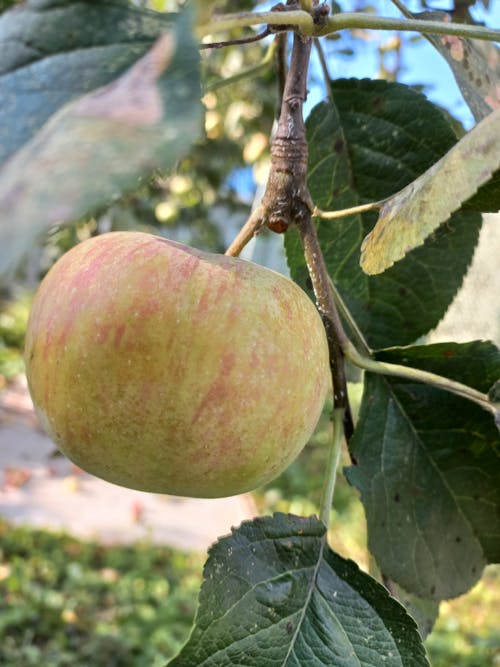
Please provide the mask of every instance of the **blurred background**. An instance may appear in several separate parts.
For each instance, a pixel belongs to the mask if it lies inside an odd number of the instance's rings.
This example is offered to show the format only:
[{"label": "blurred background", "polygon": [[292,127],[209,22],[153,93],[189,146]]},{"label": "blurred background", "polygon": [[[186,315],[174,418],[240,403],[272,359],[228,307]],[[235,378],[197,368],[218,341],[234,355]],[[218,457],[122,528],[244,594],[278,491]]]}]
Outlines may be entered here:
[{"label": "blurred background", "polygon": [[[22,353],[26,324],[33,293],[46,271],[69,248],[88,237],[111,230],[142,229],[210,251],[223,252],[246,219],[257,192],[264,183],[269,162],[269,139],[276,111],[277,77],[269,53],[273,40],[201,53],[204,78],[205,133],[173,173],[154,177],[146,186],[93,217],[51,232],[29,253],[12,282],[0,292],[0,666],[159,666],[176,653],[187,638],[195,611],[206,547],[247,518],[276,511],[307,515],[318,511],[329,426],[327,405],[316,433],[297,461],[277,480],[249,495],[210,502],[157,496],[122,489],[84,474],[57,453],[35,419],[24,380]],[[455,118],[458,128],[469,129],[474,123],[448,66],[427,40],[414,34],[354,30],[323,40],[331,76],[384,78],[414,85]],[[500,607],[500,570],[490,566],[479,584],[465,597],[441,604],[441,615],[427,643],[433,667],[485,667],[500,665],[500,631],[495,613]],[[494,270],[500,254],[499,216],[487,216],[474,262],[458,297],[440,326],[428,338],[433,341],[489,338],[500,344],[500,317],[490,294],[500,294],[500,279]],[[341,475],[336,488],[330,544],[339,552],[370,571],[363,510],[356,493]],[[414,11],[441,9],[452,12],[454,18],[500,27],[500,4],[494,0],[443,0],[438,2],[408,1],[405,6]],[[245,249],[245,258],[287,273],[281,237],[264,232]],[[198,2],[200,22],[215,8],[220,13],[269,8],[273,4],[243,0]],[[343,0],[337,3],[343,10],[401,16],[391,0]],[[314,55],[307,110],[326,96],[321,69]],[[135,4],[169,12],[182,3],[154,0]],[[350,384],[354,410],[359,405],[362,384]],[[240,79],[241,72],[262,64],[254,74]],[[0,12],[16,3],[3,0]]]}]

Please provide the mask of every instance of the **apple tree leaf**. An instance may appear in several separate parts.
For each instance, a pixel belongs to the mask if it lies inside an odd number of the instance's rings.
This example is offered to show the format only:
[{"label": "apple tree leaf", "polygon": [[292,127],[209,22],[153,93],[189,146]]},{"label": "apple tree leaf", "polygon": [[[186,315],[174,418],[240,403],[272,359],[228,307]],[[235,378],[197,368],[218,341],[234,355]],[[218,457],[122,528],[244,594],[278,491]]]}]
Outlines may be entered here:
[{"label": "apple tree leaf", "polygon": [[384,582],[393,597],[400,601],[407,611],[417,624],[421,637],[425,640],[432,631],[435,623],[438,620],[440,603],[438,601],[421,598],[409,593],[396,583],[386,579]]},{"label": "apple tree leaf", "polygon": [[415,623],[396,600],[390,597],[386,589],[358,568],[356,564],[337,555],[327,546],[325,526],[314,517],[307,518],[281,514],[246,522],[211,547],[205,569],[195,626],[188,642],[177,657],[169,663],[169,667],[214,667],[247,666],[292,667],[315,666],[371,667],[382,664],[386,667],[418,667],[429,666]]},{"label": "apple tree leaf", "polygon": [[[360,491],[367,518],[369,547],[383,573],[410,593],[426,599],[440,600],[463,594],[478,580],[485,565],[500,560],[500,527],[498,523],[500,500],[500,437],[490,414],[474,403],[429,385],[396,378],[367,374],[358,426],[349,446],[354,464],[346,470],[347,479]],[[472,342],[464,344],[448,343],[383,350],[377,354],[377,359],[430,371],[454,379],[485,393],[500,374],[500,353],[492,343]]]},{"label": "apple tree leaf", "polygon": [[500,211],[500,170],[497,169],[489,181],[479,188],[476,194],[466,201],[462,206],[462,211],[477,211],[483,213],[494,213]]},{"label": "apple tree leaf", "polygon": [[156,169],[169,169],[189,147],[200,131],[201,105],[199,98],[198,53],[186,20],[179,20],[171,30],[163,35],[147,53],[119,78],[106,86],[70,102],[54,114],[47,123],[0,168],[0,275],[12,269],[25,251],[39,234],[51,226],[74,220],[111,202],[127,191],[137,188],[140,179],[149,175]]},{"label": "apple tree leaf", "polygon": [[[500,51],[494,43],[477,40],[473,40],[462,37],[449,35],[435,35],[425,34],[426,38],[446,60],[452,71],[458,86],[475,119],[479,122],[494,110],[500,108]],[[449,14],[439,11],[427,11],[413,14],[415,19],[449,21]]]},{"label": "apple tree leaf", "polygon": [[495,402],[500,403],[500,380],[499,378],[490,388],[488,394],[491,401]]},{"label": "apple tree leaf", "polygon": [[[442,112],[419,93],[401,84],[378,81],[349,79],[332,81],[335,104],[323,102],[313,109],[306,123],[309,143],[309,188],[314,201],[322,210],[337,210],[382,199],[405,187],[444,155],[456,142],[456,135]],[[473,255],[481,225],[481,216],[471,212],[453,214],[448,224],[443,225],[422,245],[381,275],[367,276],[359,265],[361,240],[373,227],[376,217],[373,213],[317,222],[317,231],[330,275],[370,346],[374,348],[409,344],[435,327],[446,311],[461,284]],[[293,278],[307,290],[308,273],[298,235],[291,230],[284,236],[288,262]]]},{"label": "apple tree leaf", "polygon": [[137,60],[142,57],[160,35],[171,27],[177,15],[157,13],[134,7],[120,0],[105,1],[30,0],[0,16],[0,133],[0,165],[30,139],[55,111],[71,100],[112,81]]},{"label": "apple tree leaf", "polygon": [[361,249],[361,266],[367,274],[381,273],[422,243],[439,225],[449,219],[452,213],[460,208],[461,204],[475,194],[480,186],[489,180],[494,172],[500,167],[500,108],[488,116],[469,132],[435,164],[418,178],[383,204],[375,227],[364,239]]}]

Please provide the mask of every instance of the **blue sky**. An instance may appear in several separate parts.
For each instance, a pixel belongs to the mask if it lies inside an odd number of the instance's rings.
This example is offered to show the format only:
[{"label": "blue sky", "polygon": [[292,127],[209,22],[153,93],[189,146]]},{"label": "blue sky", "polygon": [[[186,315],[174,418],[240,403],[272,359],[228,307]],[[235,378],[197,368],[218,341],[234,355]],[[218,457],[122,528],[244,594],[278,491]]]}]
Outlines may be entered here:
[{"label": "blue sky", "polygon": [[[473,117],[463,101],[449,66],[426,39],[414,40],[415,33],[400,33],[405,43],[403,50],[403,67],[398,80],[409,85],[426,85],[425,93],[432,101],[449,109],[468,129],[474,124]],[[378,67],[377,45],[382,41],[388,40],[393,33],[386,31],[371,31],[372,41],[356,40],[355,47],[357,51],[356,57],[346,57],[338,56],[329,58],[329,67],[332,78],[345,77],[377,77]],[[379,15],[402,18],[401,12],[389,0],[336,0],[344,11],[358,11],[365,6],[376,6]],[[488,11],[481,7],[478,1],[478,8],[473,8],[474,17],[492,27],[500,28],[500,0],[490,0],[490,7]],[[321,86],[311,85],[305,112],[324,98],[324,91]],[[449,9],[453,3],[449,0],[428,0],[428,5],[434,9]],[[415,0],[406,0],[405,5],[412,11],[421,11],[421,4]],[[348,34],[345,30],[342,35],[342,45],[348,46]],[[263,2],[259,8],[268,10],[275,2]],[[341,42],[333,43],[333,48]],[[312,62],[313,72],[316,64]]]},{"label": "blue sky", "polygon": [[[398,81],[410,85],[425,85],[424,92],[431,101],[446,108],[463,123],[466,129],[470,129],[474,124],[473,116],[464,102],[448,64],[425,38],[415,41],[416,33],[400,33],[404,41],[402,67]],[[386,31],[371,31],[370,36],[373,40],[355,40],[356,56],[350,57],[331,54],[328,64],[331,78],[343,77],[376,78],[379,68],[377,47],[380,42],[388,40],[394,33]],[[377,6],[379,15],[384,16],[401,17],[399,10],[388,0],[337,0],[344,11],[358,11],[364,6],[372,4]],[[313,76],[309,88],[308,99],[305,106],[305,116],[319,102],[326,97],[318,61],[313,54],[311,69]],[[251,168],[233,171],[229,179],[230,184],[251,199],[253,192]],[[489,27],[500,28],[500,0],[490,0],[489,12],[479,8],[475,8],[474,15],[478,21],[484,21]],[[341,40],[332,44],[331,49],[349,46],[349,34],[344,30]],[[432,2],[428,0],[428,4],[434,8],[450,9],[452,3],[446,0]],[[404,3],[412,11],[421,11],[421,5],[413,0],[408,0]],[[264,2],[258,9],[268,10],[276,2]]]},{"label": "blue sky", "polygon": [[[474,120],[461,95],[449,66],[429,42],[424,37],[415,42],[415,33],[400,33],[404,42],[402,68],[398,80],[409,85],[425,85],[425,94],[435,103],[445,107],[464,124],[467,129],[473,126]],[[334,78],[341,76],[368,77],[372,78],[377,76],[378,68],[377,46],[380,42],[389,39],[392,33],[384,31],[372,31],[374,41],[360,46],[360,40],[357,40],[357,46],[360,51],[358,57],[344,59],[336,64],[334,59],[330,59],[331,74]],[[474,17],[492,27],[500,28],[500,1],[490,0],[490,8],[488,12],[479,7],[473,11]],[[397,17],[401,18],[401,12],[388,0],[377,0],[378,15]],[[360,6],[371,4],[362,0],[340,0],[340,4],[345,11],[356,11]],[[435,9],[448,9],[453,3],[444,0],[427,3]],[[421,11],[420,3],[408,0],[404,3],[412,11]],[[323,94],[319,91],[311,91],[311,105],[318,101],[317,96]]]}]

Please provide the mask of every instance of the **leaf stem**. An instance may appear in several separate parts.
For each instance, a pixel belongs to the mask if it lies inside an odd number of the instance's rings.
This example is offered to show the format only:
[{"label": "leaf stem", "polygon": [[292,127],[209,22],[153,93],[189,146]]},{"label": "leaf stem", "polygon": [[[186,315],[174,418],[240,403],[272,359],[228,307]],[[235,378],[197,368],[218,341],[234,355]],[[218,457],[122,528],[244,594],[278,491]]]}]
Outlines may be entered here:
[{"label": "leaf stem", "polygon": [[320,40],[316,38],[314,41],[314,46],[318,55],[325,85],[329,100],[334,105],[334,100],[330,74],[328,68],[327,60]]},{"label": "leaf stem", "polygon": [[330,517],[330,513],[333,501],[337,472],[341,453],[343,437],[343,419],[344,411],[341,407],[333,410],[332,417],[332,437],[329,449],[327,461],[327,475],[324,484],[320,509],[320,519],[328,529]]},{"label": "leaf stem", "polygon": [[330,211],[324,211],[316,207],[313,209],[312,216],[327,220],[340,218],[355,214],[373,210],[377,210],[380,209],[387,199],[355,206],[346,209]]},{"label": "leaf stem", "polygon": [[362,332],[343,299],[332,279],[329,277],[330,288],[337,308],[341,316],[349,328],[357,344],[358,348],[362,350],[364,355],[371,357],[372,351],[367,342]]},{"label": "leaf stem", "polygon": [[408,18],[412,18],[413,14],[409,11],[403,3],[398,0],[391,0],[392,3],[400,10],[402,14]]},{"label": "leaf stem", "polygon": [[353,364],[367,371],[374,373],[398,377],[409,380],[428,384],[435,387],[455,394],[476,403],[497,417],[498,412],[496,407],[489,399],[487,395],[473,388],[448,378],[423,370],[406,366],[377,360],[363,355],[359,353],[352,343],[348,342],[343,348],[344,356]]},{"label": "leaf stem", "polygon": [[371,16],[361,12],[348,12],[335,14],[326,18],[322,24],[315,24],[311,13],[300,10],[285,11],[249,12],[222,15],[213,21],[197,29],[199,35],[204,36],[237,28],[264,24],[278,27],[299,29],[303,35],[318,37],[342,30],[355,28],[366,29],[406,31],[433,34],[452,35],[489,41],[500,41],[500,30],[481,26],[440,21]]}]

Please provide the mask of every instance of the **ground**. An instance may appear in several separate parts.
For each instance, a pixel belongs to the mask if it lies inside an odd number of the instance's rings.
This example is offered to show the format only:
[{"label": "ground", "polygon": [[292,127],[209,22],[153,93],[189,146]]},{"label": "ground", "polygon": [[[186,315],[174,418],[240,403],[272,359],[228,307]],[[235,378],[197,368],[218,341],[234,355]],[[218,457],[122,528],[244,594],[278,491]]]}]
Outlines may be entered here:
[{"label": "ground", "polygon": [[214,500],[184,498],[139,492],[114,485],[82,472],[57,451],[53,443],[43,432],[38,424],[24,378],[20,377],[0,395],[0,515],[13,523],[30,525],[41,528],[61,529],[83,538],[95,538],[103,543],[127,543],[143,539],[156,543],[169,545],[184,550],[205,550],[216,538],[229,532],[232,527],[257,514],[252,498],[249,494]]}]

